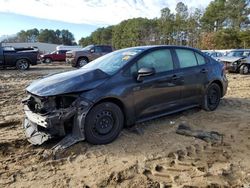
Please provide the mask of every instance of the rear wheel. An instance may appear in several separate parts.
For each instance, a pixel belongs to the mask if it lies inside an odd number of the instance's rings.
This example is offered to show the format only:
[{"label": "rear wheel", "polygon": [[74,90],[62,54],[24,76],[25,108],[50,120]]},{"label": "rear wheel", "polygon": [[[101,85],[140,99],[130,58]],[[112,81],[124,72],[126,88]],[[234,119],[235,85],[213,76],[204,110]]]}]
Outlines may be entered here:
[{"label": "rear wheel", "polygon": [[204,97],[203,105],[203,109],[208,110],[206,111],[211,111],[215,110],[218,106],[220,102],[221,94],[221,89],[219,85],[215,83],[212,83],[208,88]]},{"label": "rear wheel", "polygon": [[88,63],[89,62],[87,58],[82,58],[78,59],[77,63],[77,67],[82,67]]},{"label": "rear wheel", "polygon": [[246,65],[241,65],[240,70],[240,74],[248,74],[249,72],[249,67]]},{"label": "rear wheel", "polygon": [[94,144],[106,144],[111,142],[117,138],[123,128],[124,118],[123,114],[120,108],[116,104],[109,102],[105,102],[97,105],[92,108],[88,114],[86,118],[85,126],[84,127],[86,139],[89,143]]},{"label": "rear wheel", "polygon": [[28,60],[26,59],[21,59],[17,60],[16,64],[16,68],[19,70],[28,70],[30,66],[30,64]]}]

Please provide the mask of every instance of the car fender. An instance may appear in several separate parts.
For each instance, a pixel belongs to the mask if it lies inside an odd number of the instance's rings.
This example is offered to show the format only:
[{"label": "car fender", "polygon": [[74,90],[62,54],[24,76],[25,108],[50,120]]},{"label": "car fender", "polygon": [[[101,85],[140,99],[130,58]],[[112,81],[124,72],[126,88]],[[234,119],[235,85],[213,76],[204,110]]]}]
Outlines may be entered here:
[{"label": "car fender", "polygon": [[[129,106],[121,97],[114,95],[110,95],[103,97],[99,98],[95,101],[93,106],[92,107],[96,105],[97,104],[104,102],[108,102],[106,101],[112,102],[119,106],[124,114],[125,124],[127,126],[129,126],[135,123],[135,109]],[[134,118],[131,118],[132,116]],[[128,118],[129,116],[130,118]]]}]

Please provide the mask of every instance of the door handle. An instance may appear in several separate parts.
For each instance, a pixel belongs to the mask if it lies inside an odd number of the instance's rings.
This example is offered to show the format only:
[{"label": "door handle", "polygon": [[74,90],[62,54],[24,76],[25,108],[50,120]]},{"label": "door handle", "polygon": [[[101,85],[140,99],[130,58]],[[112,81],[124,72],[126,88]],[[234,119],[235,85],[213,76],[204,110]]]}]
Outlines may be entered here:
[{"label": "door handle", "polygon": [[174,75],[172,76],[172,80],[177,80],[181,78],[180,76]]},{"label": "door handle", "polygon": [[207,73],[209,71],[207,69],[203,69],[199,72],[203,73]]}]

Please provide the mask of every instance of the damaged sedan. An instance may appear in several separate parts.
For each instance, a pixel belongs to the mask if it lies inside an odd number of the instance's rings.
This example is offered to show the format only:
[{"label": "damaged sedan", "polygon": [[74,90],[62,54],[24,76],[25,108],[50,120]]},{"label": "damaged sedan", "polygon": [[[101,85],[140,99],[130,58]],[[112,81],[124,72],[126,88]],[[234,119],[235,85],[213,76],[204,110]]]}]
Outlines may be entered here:
[{"label": "damaged sedan", "polygon": [[142,47],[136,47],[119,50],[106,55],[91,62],[80,69],[53,75],[34,82],[26,88],[28,96],[23,100],[25,116],[24,125],[25,133],[29,142],[35,145],[39,145],[50,139],[57,137],[63,138],[54,148],[66,148],[79,141],[86,140],[90,143],[95,144],[106,144],[111,142],[117,138],[124,126],[128,126],[151,119],[195,107],[202,107],[203,109],[211,111],[216,109],[219,104],[221,98],[225,95],[227,88],[227,80],[223,65],[196,49],[176,46],[146,46]]},{"label": "damaged sedan", "polygon": [[236,49],[238,50],[233,50],[226,55],[228,56],[221,57],[220,56],[219,61],[225,64],[226,69],[230,72],[244,74],[248,74],[250,71],[250,49]]}]

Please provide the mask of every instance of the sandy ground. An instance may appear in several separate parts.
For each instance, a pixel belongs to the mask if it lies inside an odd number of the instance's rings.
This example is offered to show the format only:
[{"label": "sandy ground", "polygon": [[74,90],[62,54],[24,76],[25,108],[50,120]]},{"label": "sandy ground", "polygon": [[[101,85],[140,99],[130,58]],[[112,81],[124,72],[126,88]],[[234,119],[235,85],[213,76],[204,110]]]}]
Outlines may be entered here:
[{"label": "sandy ground", "polygon": [[[45,156],[46,152],[57,142],[50,143],[37,147],[30,145],[25,138],[22,127],[23,114],[21,101],[25,94],[25,87],[34,80],[45,75],[72,69],[68,65],[50,66],[39,65],[25,72],[21,72],[14,70],[0,70],[0,187],[163,187],[250,187],[250,92],[250,75],[245,76],[234,74],[228,74],[229,84],[228,92],[215,112],[207,112],[200,109],[194,109],[137,125],[141,131],[134,129],[125,129],[116,141],[107,145],[94,146],[84,142],[78,143],[65,151],[55,156]],[[179,135],[175,133],[176,129],[181,122],[185,122],[195,129],[200,129],[208,131],[217,131],[224,135],[223,141],[215,144],[209,143],[196,138]]]}]

